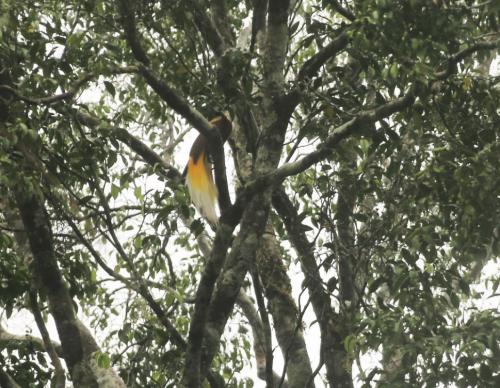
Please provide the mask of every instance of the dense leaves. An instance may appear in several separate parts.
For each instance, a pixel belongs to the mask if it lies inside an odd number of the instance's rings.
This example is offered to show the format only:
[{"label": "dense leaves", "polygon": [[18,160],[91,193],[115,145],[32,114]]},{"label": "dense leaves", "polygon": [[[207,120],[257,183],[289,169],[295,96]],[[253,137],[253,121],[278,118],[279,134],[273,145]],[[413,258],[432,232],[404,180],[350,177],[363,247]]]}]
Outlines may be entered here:
[{"label": "dense leaves", "polygon": [[[49,318],[49,297],[33,271],[33,259],[16,206],[19,188],[42,199],[54,240],[54,254],[76,310],[101,347],[92,357],[101,369],[114,368],[127,386],[174,387],[182,383],[197,289],[207,264],[213,231],[192,209],[181,176],[185,161],[190,118],[151,83],[151,73],[209,120],[217,112],[228,111],[235,125],[230,144],[234,167],[227,169],[238,218],[256,193],[283,186],[293,208],[271,210],[265,236],[274,236],[277,248],[254,256],[251,282],[265,298],[256,320],[243,307],[234,309],[208,376],[222,377],[228,386],[253,386],[259,342],[264,343],[266,305],[272,317],[272,328],[285,362],[278,356],[273,370],[281,377],[285,364],[289,386],[295,386],[293,364],[283,338],[304,335],[310,354],[304,358],[314,372],[316,359],[327,366],[318,370],[315,384],[373,386],[493,386],[500,381],[500,319],[498,307],[500,233],[500,129],[498,60],[500,9],[495,1],[391,0],[367,1],[296,1],[287,10],[284,42],[265,33],[273,21],[266,1],[4,1],[0,2],[0,335],[0,366],[21,386],[43,386],[54,380],[54,367],[39,343],[5,337],[16,322],[30,315],[27,292],[37,289],[44,318]],[[256,162],[270,154],[278,129],[268,134],[278,116],[288,127],[282,143],[281,166],[299,159],[326,144],[332,145],[318,162],[283,181],[266,182],[251,191],[261,172],[273,175],[276,165],[258,169]],[[267,48],[282,43],[286,52],[281,75],[271,73],[281,64],[268,65],[278,53]],[[244,245],[245,223],[231,238],[231,254]],[[340,141],[331,141],[343,123],[359,120]],[[391,101],[407,96],[405,104],[388,113]],[[313,325],[320,328],[321,338],[311,335]],[[304,308],[302,294],[312,297]],[[224,294],[224,283],[216,289]]]}]

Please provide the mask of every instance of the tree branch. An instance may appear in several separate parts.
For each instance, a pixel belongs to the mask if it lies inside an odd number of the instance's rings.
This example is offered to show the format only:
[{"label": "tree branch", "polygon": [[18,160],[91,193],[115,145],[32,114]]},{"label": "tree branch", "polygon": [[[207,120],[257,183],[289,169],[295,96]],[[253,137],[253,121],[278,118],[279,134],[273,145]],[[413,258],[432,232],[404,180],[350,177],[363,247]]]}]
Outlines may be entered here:
[{"label": "tree branch", "polygon": [[398,98],[388,103],[371,110],[359,112],[354,118],[334,129],[328,137],[318,146],[316,150],[294,162],[284,164],[267,176],[264,176],[260,179],[275,183],[280,182],[287,177],[293,175],[300,173],[330,154],[333,148],[341,141],[354,133],[361,128],[374,123],[406,108],[413,103],[415,96],[413,90],[410,90],[404,97]]},{"label": "tree branch", "polygon": [[[257,367],[257,373],[259,378],[266,381],[266,372],[267,368],[266,359],[266,347],[264,343],[264,338],[265,338],[263,325],[258,313],[251,299],[242,289],[240,289],[236,302],[242,309],[251,326],[254,340],[254,349]],[[201,233],[196,238],[199,247],[203,255],[207,258],[209,257],[212,249],[212,246],[206,234]],[[273,376],[274,386],[277,386],[281,378],[278,374],[273,372]],[[287,388],[288,384],[285,382],[281,387]],[[184,220],[187,225],[189,225],[189,220]]]},{"label": "tree branch", "polygon": [[[249,50],[252,55],[255,49],[255,45],[260,41],[259,36],[265,36],[265,32],[266,24],[265,25],[266,17],[266,13],[268,5],[268,0],[252,0],[253,9],[252,18],[252,32],[250,46]],[[258,47],[261,45],[259,43]]]},{"label": "tree branch", "polygon": [[119,9],[121,17],[121,21],[124,28],[125,37],[129,44],[131,48],[133,54],[135,58],[146,66],[148,66],[150,62],[145,49],[143,47],[137,32],[136,26],[135,15],[134,9],[128,0],[119,0]]},{"label": "tree branch", "polygon": [[[273,367],[273,358],[272,337],[269,319],[268,312],[265,306],[264,297],[261,281],[256,267],[255,266],[250,270],[258,307],[261,319],[263,337],[264,341],[265,363],[264,378],[267,388],[274,388]],[[238,300],[241,293],[241,288],[238,296]]]},{"label": "tree branch", "polygon": [[281,0],[279,1],[270,1],[268,5],[268,12],[266,38],[263,59],[263,68],[264,78],[268,88],[274,89],[277,87],[281,90],[284,80],[284,66],[288,41],[288,24],[287,26],[290,4],[290,0]]},{"label": "tree branch", "polygon": [[349,42],[348,36],[346,31],[344,30],[334,39],[326,46],[321,49],[304,63],[297,76],[296,84],[300,84],[301,82],[306,80],[315,76],[319,69],[328,61],[333,58],[346,47]]},{"label": "tree branch", "polygon": [[[490,50],[496,48],[500,48],[500,39],[495,39],[497,40],[482,41],[474,44],[452,55],[448,60],[446,65],[446,69],[435,73],[435,79],[442,80],[448,77],[455,72],[455,68],[458,63],[472,54],[479,51],[486,50]],[[497,36],[499,34],[494,34]]]},{"label": "tree branch", "polygon": [[[190,1],[188,2],[194,11],[194,22],[202,34],[209,46],[218,57],[222,56],[228,45],[226,43],[222,37],[217,25],[208,15],[206,8],[202,8],[201,3],[194,1]],[[227,25],[227,21],[225,17],[225,5],[221,2],[212,2],[212,10],[216,10],[223,13],[220,15],[215,14],[212,16],[221,22],[220,28],[225,29]],[[227,32],[225,37],[228,39]]]},{"label": "tree branch", "polygon": [[21,388],[21,387],[8,373],[1,369],[0,370],[0,387],[3,388]]},{"label": "tree branch", "polygon": [[167,104],[178,113],[182,115],[190,124],[209,140],[210,154],[214,162],[215,180],[219,193],[219,202],[221,206],[221,213],[231,205],[226,174],[224,149],[221,136],[218,130],[213,126],[195,109],[173,89],[164,82],[156,77],[151,70],[141,65],[140,71],[148,83]]},{"label": "tree branch", "polygon": [[[139,139],[131,134],[125,129],[118,127],[111,127],[112,132],[117,138],[128,146],[148,164],[154,168],[159,167],[159,172],[167,178],[180,184],[182,181],[182,175],[178,169],[168,163],[154,151]],[[109,128],[109,123],[87,113],[79,111],[74,111],[77,120],[81,123],[89,127],[94,128],[101,126],[101,125]]]},{"label": "tree branch", "polygon": [[[0,85],[0,91],[4,91],[9,93],[17,99],[30,104],[42,104],[49,105],[60,101],[73,99],[74,97],[85,84],[98,77],[101,74],[93,73],[88,73],[83,75],[71,86],[67,92],[51,96],[41,97],[27,97],[17,90],[7,85]],[[135,66],[131,66],[127,67],[119,68],[110,71],[110,74],[125,74],[136,73],[139,69]]]},{"label": "tree branch", "polygon": [[50,358],[55,370],[55,388],[65,388],[65,373],[59,358],[52,341],[51,340],[47,329],[40,310],[37,299],[37,292],[34,290],[30,290],[29,295],[30,307],[36,322],[38,328],[41,334],[44,345],[44,347]]},{"label": "tree branch", "polygon": [[[226,2],[223,0],[215,0],[211,2],[211,15],[213,22],[213,26],[219,31],[219,35],[222,37],[223,47],[232,46],[234,45],[234,36],[230,28],[230,23],[227,17],[228,12]],[[204,12],[203,15],[207,15]]]},{"label": "tree branch", "polygon": [[350,21],[354,21],[355,17],[353,13],[348,9],[343,7],[337,0],[328,0],[328,2],[339,14],[343,16]]},{"label": "tree branch", "polygon": [[202,373],[210,365],[219,345],[220,338],[230,314],[233,309],[236,299],[246,274],[254,261],[261,237],[267,220],[270,198],[269,194],[265,192],[256,195],[250,202],[244,210],[240,226],[240,232],[233,242],[224,270],[219,277],[216,290],[213,294],[206,319],[205,330],[206,339],[201,369]]},{"label": "tree branch", "polygon": [[[236,302],[239,305],[248,321],[252,330],[252,334],[254,341],[254,350],[257,367],[257,374],[260,379],[266,380],[267,375],[266,350],[264,328],[258,312],[254,306],[254,304],[248,295],[240,289]],[[277,387],[282,377],[275,372],[272,372],[273,387]],[[283,388],[288,388],[288,384],[286,380],[281,386]]]},{"label": "tree branch", "polygon": [[165,82],[157,77],[152,70],[148,67],[150,62],[146,52],[142,46],[140,38],[137,33],[134,12],[128,0],[119,0],[123,26],[125,31],[125,36],[134,56],[140,63],[139,68],[139,72],[145,79],[150,86],[171,108],[182,116],[209,141],[210,152],[214,162],[215,180],[219,193],[219,201],[221,212],[228,208],[231,204],[228,187],[226,174],[224,150],[222,139],[220,133],[209,123],[205,117],[194,108],[174,89]]},{"label": "tree branch", "polygon": [[201,379],[201,368],[202,346],[210,301],[212,296],[216,281],[221,271],[225,261],[228,249],[232,241],[232,234],[234,227],[221,223],[217,229],[212,249],[199,283],[196,293],[194,311],[191,319],[186,356],[184,375],[184,381],[186,386],[191,387],[199,387]]},{"label": "tree branch", "polygon": [[[28,334],[22,335],[17,335],[6,331],[4,327],[0,325],[0,348],[9,348],[32,347],[38,351],[47,351],[43,339]],[[55,350],[57,355],[62,358],[62,349],[60,344],[52,341],[52,346]]]},{"label": "tree branch", "polygon": [[[286,372],[290,386],[299,387],[305,387],[312,373],[312,369],[302,329],[301,315],[292,295],[292,289],[291,282],[284,265],[279,244],[275,236],[275,230],[268,224],[257,253],[256,263],[269,308],[274,324],[275,333],[280,347],[287,364]],[[314,387],[314,383],[310,383],[309,387]]]},{"label": "tree branch", "polygon": [[330,386],[340,386],[344,383],[348,386],[352,381],[349,374],[343,368],[338,366],[343,364],[345,357],[345,352],[343,338],[336,329],[336,323],[339,319],[332,308],[330,296],[324,288],[321,276],[316,262],[313,245],[308,240],[300,217],[295,207],[281,186],[273,193],[273,205],[284,224],[291,243],[297,253],[305,279],[305,285],[309,292],[313,308],[319,324],[321,336],[320,352],[321,358],[325,363],[327,371],[327,378]]},{"label": "tree branch", "polygon": [[42,284],[47,294],[51,313],[54,318],[62,346],[63,354],[75,384],[92,386],[96,385],[99,378],[106,378],[115,383],[117,387],[124,387],[124,383],[112,369],[102,369],[92,363],[92,354],[100,349],[88,330],[77,318],[74,313],[72,300],[57,263],[53,243],[51,225],[43,202],[39,193],[39,188],[28,187],[24,185],[18,185],[15,189],[17,205],[25,228],[33,258],[33,270],[35,278]]}]

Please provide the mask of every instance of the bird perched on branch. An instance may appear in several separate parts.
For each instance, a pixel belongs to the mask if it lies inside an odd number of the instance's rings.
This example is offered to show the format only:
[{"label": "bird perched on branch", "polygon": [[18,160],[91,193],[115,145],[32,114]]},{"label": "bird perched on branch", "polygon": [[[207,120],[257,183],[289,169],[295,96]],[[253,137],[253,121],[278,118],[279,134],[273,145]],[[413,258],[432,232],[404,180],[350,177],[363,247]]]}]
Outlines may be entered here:
[{"label": "bird perched on branch", "polygon": [[[209,142],[206,137],[200,134],[193,143],[189,155],[189,160],[185,169],[184,174],[191,199],[194,205],[207,220],[214,225],[218,224],[218,219],[216,209],[216,204],[218,196],[218,191],[213,179],[212,166],[209,150]],[[224,114],[219,114],[209,122],[218,129],[224,143],[229,136],[232,128],[231,123]]]}]

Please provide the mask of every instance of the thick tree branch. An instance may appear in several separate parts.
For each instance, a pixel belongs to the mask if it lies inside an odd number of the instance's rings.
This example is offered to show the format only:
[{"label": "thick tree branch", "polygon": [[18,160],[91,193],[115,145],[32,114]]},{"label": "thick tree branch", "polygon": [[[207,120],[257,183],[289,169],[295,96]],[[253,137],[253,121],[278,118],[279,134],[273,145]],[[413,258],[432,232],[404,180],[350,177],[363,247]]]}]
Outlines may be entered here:
[{"label": "thick tree branch", "polygon": [[[77,325],[70,296],[59,269],[54,254],[51,227],[44,207],[37,195],[26,188],[26,192],[16,192],[16,198],[22,219],[29,241],[34,260],[35,269],[37,276],[46,289],[48,296],[50,309],[55,319],[62,345],[64,355],[70,371],[85,359],[83,339]],[[85,346],[92,352],[98,350],[96,343],[92,340]]]},{"label": "thick tree branch", "polygon": [[342,386],[341,382],[353,384],[350,376],[344,369],[337,366],[342,365],[346,357],[343,338],[335,328],[338,321],[338,315],[332,310],[330,297],[324,287],[315,257],[314,248],[308,240],[298,213],[295,207],[282,188],[278,188],[273,195],[273,205],[283,222],[293,247],[297,253],[305,279],[305,285],[309,292],[313,309],[320,327],[321,341],[320,353],[327,370],[327,378],[331,386]]},{"label": "thick tree branch", "polygon": [[259,42],[263,40],[259,37],[265,36],[266,20],[266,13],[268,5],[268,0],[252,0],[253,9],[252,18],[252,32],[249,53],[253,53],[255,49],[255,45],[262,46]]},{"label": "thick tree branch", "polygon": [[234,241],[231,251],[228,256],[224,270],[218,280],[217,287],[212,297],[208,311],[208,316],[206,320],[206,329],[205,352],[203,356],[201,371],[204,371],[210,365],[219,345],[220,338],[233,307],[246,274],[254,261],[259,242],[267,220],[270,200],[270,195],[265,192],[256,195],[246,207],[243,214],[240,228],[240,232]]},{"label": "thick tree branch", "polygon": [[30,307],[36,322],[38,328],[41,334],[44,345],[44,347],[50,358],[55,370],[55,388],[64,388],[66,379],[65,378],[65,373],[59,358],[52,341],[51,340],[47,329],[40,310],[37,299],[37,292],[33,289],[29,294]]},{"label": "thick tree branch", "polygon": [[202,378],[201,371],[202,346],[210,301],[215,285],[225,261],[228,249],[232,241],[232,234],[234,227],[221,223],[217,229],[212,249],[199,283],[196,294],[194,310],[191,321],[186,358],[184,376],[184,382],[187,387],[198,387]]},{"label": "thick tree branch", "polygon": [[[219,31],[219,33],[223,39],[224,45],[223,47],[234,46],[234,35],[231,30],[230,26],[230,22],[228,19],[228,12],[226,2],[225,0],[215,0],[211,2],[211,17],[213,22],[213,26]],[[207,13],[202,13],[205,15]]]},{"label": "thick tree branch", "polygon": [[[211,18],[201,3],[195,0],[188,3],[194,11],[194,19],[195,23],[210,47],[212,49],[216,56],[220,57],[224,52],[231,42],[230,33],[227,27],[227,23],[224,4],[220,1],[212,2],[212,9],[213,16]],[[220,30],[224,30],[224,37],[230,42],[226,42],[223,38]],[[222,12],[222,14],[217,14],[213,12],[214,11]]]},{"label": "thick tree branch", "polygon": [[[236,302],[239,305],[248,321],[252,330],[252,334],[254,341],[254,350],[257,366],[257,373],[259,378],[266,381],[267,375],[266,350],[264,328],[258,312],[249,296],[240,289]],[[281,379],[281,376],[274,372],[272,372],[273,387],[277,387]],[[289,388],[286,379],[281,386],[283,388]]]},{"label": "thick tree branch", "polygon": [[[260,379],[265,380],[267,375],[266,350],[264,328],[263,324],[256,309],[255,309],[254,304],[248,295],[241,289],[240,290],[236,302],[242,309],[251,326],[254,340],[254,349],[257,367],[257,374]],[[202,233],[196,237],[200,250],[205,257],[209,257],[212,249],[212,246],[206,235]],[[277,386],[281,378],[278,374],[273,372],[273,376],[274,386]],[[285,388],[289,387],[286,382],[282,386]],[[189,220],[184,221],[189,224]]]},{"label": "thick tree branch", "polygon": [[320,68],[328,61],[333,58],[347,46],[349,42],[348,36],[346,31],[344,30],[334,39],[326,46],[321,49],[317,53],[307,60],[299,71],[297,78],[297,85],[304,81],[315,76]]},{"label": "thick tree branch", "polygon": [[34,192],[32,187],[23,186],[19,185],[16,189],[16,202],[25,228],[33,258],[34,275],[44,288],[47,293],[50,311],[54,318],[62,346],[63,354],[75,384],[79,384],[87,386],[96,386],[98,379],[103,378],[113,382],[118,387],[124,387],[123,381],[110,369],[101,369],[94,362],[91,355],[99,349],[94,339],[88,331],[76,317],[73,308],[73,303],[58,266],[54,251],[51,226],[45,207],[38,192]]},{"label": "thick tree branch", "polygon": [[[273,359],[272,336],[268,313],[268,312],[265,306],[263,288],[257,269],[255,267],[251,269],[252,280],[262,325],[262,332],[264,339],[265,365],[264,377],[267,387],[270,388],[274,387],[273,370]],[[240,288],[240,294],[238,294],[238,300],[241,294],[241,289]]]},{"label": "thick tree branch", "polygon": [[275,232],[269,224],[263,237],[257,254],[256,263],[263,286],[268,305],[274,324],[275,333],[282,353],[286,361],[286,372],[290,387],[314,387],[314,383],[309,381],[312,370],[302,329],[301,315],[297,306],[293,299],[291,282],[284,265],[279,244],[275,236]]},{"label": "thick tree branch", "polygon": [[131,48],[133,54],[135,58],[146,66],[148,66],[150,62],[145,49],[143,47],[137,31],[135,17],[135,13],[133,7],[133,1],[132,3],[128,0],[119,0],[119,9],[122,20],[121,21],[124,28],[125,37],[129,44]]},{"label": "thick tree branch", "polygon": [[337,185],[338,191],[338,195],[336,217],[336,238],[339,287],[340,300],[343,305],[341,309],[341,315],[346,313],[350,309],[355,309],[358,305],[358,294],[356,289],[355,268],[361,265],[356,261],[360,259],[355,253],[355,232],[353,223],[351,218],[353,213],[356,199],[354,190],[355,180],[351,171],[356,171],[356,165],[355,161],[356,153],[351,151],[352,156],[351,160],[342,164],[339,168],[340,179]]},{"label": "thick tree branch", "polygon": [[[44,340],[41,338],[35,337],[29,334],[21,335],[14,334],[6,331],[4,327],[0,325],[0,348],[9,348],[14,349],[24,347],[31,347],[37,351],[46,351]],[[53,348],[54,348],[58,357],[63,357],[61,344],[52,341],[51,343]]]},{"label": "thick tree branch", "polygon": [[290,0],[282,0],[278,1],[270,1],[268,5],[268,14],[266,36],[263,59],[263,66],[264,78],[268,88],[275,89],[274,92],[281,92],[284,80],[284,66],[288,41],[288,19],[290,4]]}]

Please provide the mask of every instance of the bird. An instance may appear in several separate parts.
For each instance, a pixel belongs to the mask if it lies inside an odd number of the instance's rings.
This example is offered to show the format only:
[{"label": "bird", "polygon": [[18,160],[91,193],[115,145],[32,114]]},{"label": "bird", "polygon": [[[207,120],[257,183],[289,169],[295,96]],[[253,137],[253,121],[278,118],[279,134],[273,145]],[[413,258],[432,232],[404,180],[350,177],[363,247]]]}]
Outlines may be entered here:
[{"label": "bird", "polygon": [[[204,218],[208,220],[213,225],[218,225],[218,220],[216,206],[218,195],[218,191],[213,179],[211,157],[209,150],[209,141],[204,135],[200,134],[194,141],[190,150],[188,162],[184,171],[185,180],[192,202]],[[218,129],[223,142],[227,141],[232,129],[232,125],[229,119],[222,113],[210,120],[210,124]]]}]

